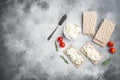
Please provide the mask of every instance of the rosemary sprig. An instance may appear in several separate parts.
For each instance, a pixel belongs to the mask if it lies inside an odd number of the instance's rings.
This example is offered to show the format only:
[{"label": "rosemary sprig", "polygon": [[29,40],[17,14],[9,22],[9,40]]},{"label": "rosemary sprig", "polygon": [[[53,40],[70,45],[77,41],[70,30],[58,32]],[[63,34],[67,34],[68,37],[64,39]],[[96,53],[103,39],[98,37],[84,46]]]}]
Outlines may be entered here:
[{"label": "rosemary sprig", "polygon": [[58,53],[58,47],[56,41],[55,42],[55,48]]},{"label": "rosemary sprig", "polygon": [[102,63],[102,65],[106,65],[109,64],[112,58],[111,57],[109,58]]},{"label": "rosemary sprig", "polygon": [[61,55],[59,56],[63,59],[66,64],[69,64],[67,60]]}]

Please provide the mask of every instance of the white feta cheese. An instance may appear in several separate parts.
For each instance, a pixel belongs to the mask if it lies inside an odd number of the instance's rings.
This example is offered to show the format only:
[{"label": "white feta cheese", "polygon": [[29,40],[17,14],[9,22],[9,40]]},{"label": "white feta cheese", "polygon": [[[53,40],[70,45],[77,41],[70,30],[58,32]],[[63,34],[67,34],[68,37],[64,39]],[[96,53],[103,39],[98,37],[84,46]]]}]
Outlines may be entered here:
[{"label": "white feta cheese", "polygon": [[80,64],[84,61],[80,55],[79,55],[75,49],[72,48],[67,50],[67,54],[70,56],[71,60],[75,62],[76,64]]},{"label": "white feta cheese", "polygon": [[72,39],[76,39],[80,33],[80,27],[79,29],[78,25],[74,24],[70,24],[66,26],[65,29],[65,35],[68,37]]},{"label": "white feta cheese", "polygon": [[87,56],[91,58],[93,60],[98,60],[102,57],[100,57],[98,52],[93,48],[89,48],[91,47],[85,49],[87,53]]}]

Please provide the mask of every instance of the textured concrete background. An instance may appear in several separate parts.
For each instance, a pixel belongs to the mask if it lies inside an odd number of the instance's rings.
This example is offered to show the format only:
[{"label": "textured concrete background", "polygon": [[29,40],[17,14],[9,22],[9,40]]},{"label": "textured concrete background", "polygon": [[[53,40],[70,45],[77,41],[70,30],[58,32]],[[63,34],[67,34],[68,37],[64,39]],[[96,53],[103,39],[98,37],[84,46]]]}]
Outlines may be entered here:
[{"label": "textured concrete background", "polygon": [[[120,35],[119,37],[120,31],[120,0],[0,0],[0,80],[120,80]],[[90,61],[86,59],[86,63],[81,66],[80,68],[76,69],[72,63],[64,56],[66,58],[69,62],[69,64],[65,64],[65,63],[59,56],[60,54],[63,55],[63,50],[66,48],[62,49],[60,47],[59,52],[55,51],[54,45],[54,41],[58,36],[63,35],[63,27],[68,23],[72,22],[76,22],[80,24],[80,29],[81,27],[82,17],[82,13],[83,11],[87,11],[89,10],[93,10],[97,12],[98,16],[97,27],[101,22],[104,18],[107,18],[113,21],[117,24],[116,28],[112,36],[111,40],[115,41],[115,47],[117,48],[117,52],[115,55],[111,55],[108,53],[108,49],[107,47],[103,48],[93,43],[94,46],[106,57],[103,59],[107,59],[110,56],[112,56],[112,60],[110,64],[102,67],[101,63],[95,66]],[[65,38],[64,39],[67,44],[67,46],[72,43],[73,45],[79,49],[86,41],[92,41],[92,37],[87,36],[80,34],[79,38],[78,39],[74,41],[70,41]],[[64,24],[60,27],[58,29],[55,34],[50,41],[47,41],[47,38],[57,25],[58,22],[62,15],[64,15],[65,14],[69,15],[68,16],[68,17]]]}]

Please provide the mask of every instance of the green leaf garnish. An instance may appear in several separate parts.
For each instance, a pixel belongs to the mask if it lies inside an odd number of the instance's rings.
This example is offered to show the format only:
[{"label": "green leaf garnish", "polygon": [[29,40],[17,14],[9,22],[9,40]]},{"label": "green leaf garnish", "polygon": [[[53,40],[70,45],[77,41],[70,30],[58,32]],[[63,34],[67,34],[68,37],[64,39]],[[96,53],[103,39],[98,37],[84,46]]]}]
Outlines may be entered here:
[{"label": "green leaf garnish", "polygon": [[65,63],[69,64],[67,60],[61,55],[59,56],[63,59]]},{"label": "green leaf garnish", "polygon": [[55,46],[57,53],[58,51],[58,47],[56,41],[55,42]]},{"label": "green leaf garnish", "polygon": [[102,63],[102,65],[106,65],[109,64],[112,58],[111,57],[109,58]]}]

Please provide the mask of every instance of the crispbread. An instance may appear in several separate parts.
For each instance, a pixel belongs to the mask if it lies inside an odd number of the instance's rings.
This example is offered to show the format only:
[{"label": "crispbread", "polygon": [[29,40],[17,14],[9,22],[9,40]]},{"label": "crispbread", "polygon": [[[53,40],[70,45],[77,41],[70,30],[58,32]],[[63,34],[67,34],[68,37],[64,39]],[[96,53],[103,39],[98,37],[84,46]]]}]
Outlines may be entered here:
[{"label": "crispbread", "polygon": [[[96,50],[94,46],[89,42],[88,41],[85,45],[84,44],[82,48],[80,48],[80,50],[83,54],[84,55],[94,64],[96,64],[100,62],[102,60],[103,56],[98,50]],[[92,54],[92,56],[88,56],[91,55]],[[95,59],[92,58],[93,56],[94,58]],[[96,59],[97,58],[97,60],[93,60]]]},{"label": "crispbread", "polygon": [[95,30],[97,19],[97,15],[95,11],[86,11],[88,12],[84,12],[83,15],[83,34],[89,35],[93,36],[95,34]]},{"label": "crispbread", "polygon": [[[83,55],[81,54],[79,50],[78,50],[72,45],[70,45],[63,51],[64,53],[70,60],[74,65],[77,69],[81,64],[85,63],[84,62],[84,59]],[[82,56],[81,57],[83,60],[83,61],[81,60],[82,61],[79,65],[75,63],[77,62],[73,61],[67,53],[68,48],[69,49],[72,48],[76,50],[78,54],[78,56]]]},{"label": "crispbread", "polygon": [[97,43],[98,44],[103,47],[105,46],[112,34],[115,28],[116,24],[113,22],[107,19],[105,19],[102,23],[95,36],[93,40],[93,42]]}]

